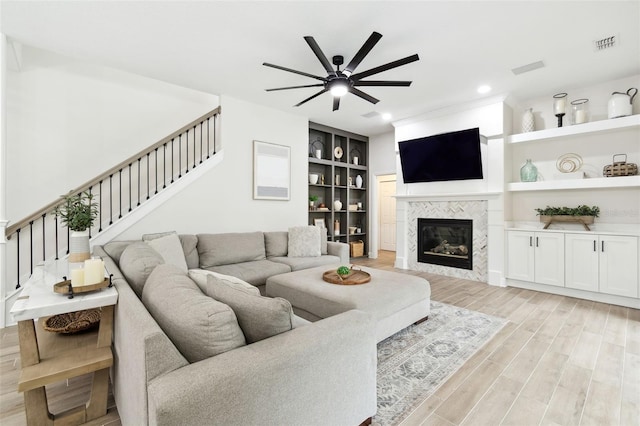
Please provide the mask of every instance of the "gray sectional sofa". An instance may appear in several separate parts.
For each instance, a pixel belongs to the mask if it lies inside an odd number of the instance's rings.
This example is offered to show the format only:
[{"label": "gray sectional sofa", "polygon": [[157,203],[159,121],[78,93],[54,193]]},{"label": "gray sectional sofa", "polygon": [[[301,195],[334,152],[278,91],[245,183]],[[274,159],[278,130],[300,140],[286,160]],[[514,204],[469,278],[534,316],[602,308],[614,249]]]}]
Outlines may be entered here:
[{"label": "gray sectional sofa", "polygon": [[[288,257],[288,232],[255,232],[251,233],[179,235],[180,255],[144,251],[144,242],[117,241],[94,247],[94,255],[102,257],[119,295],[114,318],[114,348],[113,391],[122,423],[126,425],[303,425],[357,425],[374,415],[376,410],[376,353],[375,320],[368,313],[352,310],[313,323],[291,316],[292,329],[230,350],[216,355],[196,360],[178,348],[192,338],[170,338],[168,332],[176,319],[191,315],[189,302],[183,295],[191,294],[201,302],[205,290],[197,287],[179,267],[168,264],[158,269],[157,264],[166,262],[167,256],[175,256],[189,269],[203,269],[240,278],[263,290],[267,278],[277,274],[327,264],[348,264],[348,245],[322,241],[319,256]],[[173,275],[159,276],[158,270],[170,270]],[[156,292],[169,291],[165,297]],[[180,289],[187,286],[189,294]],[[193,311],[200,309],[194,302]],[[194,330],[193,339],[199,337]]]}]

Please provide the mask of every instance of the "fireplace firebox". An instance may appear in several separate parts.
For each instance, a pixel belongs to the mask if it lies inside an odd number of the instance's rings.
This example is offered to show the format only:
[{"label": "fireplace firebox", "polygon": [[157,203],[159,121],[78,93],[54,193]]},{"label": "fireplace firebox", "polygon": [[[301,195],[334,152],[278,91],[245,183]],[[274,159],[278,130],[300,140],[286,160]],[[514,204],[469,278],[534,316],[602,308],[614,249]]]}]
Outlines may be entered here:
[{"label": "fireplace firebox", "polygon": [[473,221],[464,219],[452,219],[418,218],[417,247],[418,262],[434,264],[472,270],[473,266],[472,261],[473,257],[472,234],[472,227]]}]

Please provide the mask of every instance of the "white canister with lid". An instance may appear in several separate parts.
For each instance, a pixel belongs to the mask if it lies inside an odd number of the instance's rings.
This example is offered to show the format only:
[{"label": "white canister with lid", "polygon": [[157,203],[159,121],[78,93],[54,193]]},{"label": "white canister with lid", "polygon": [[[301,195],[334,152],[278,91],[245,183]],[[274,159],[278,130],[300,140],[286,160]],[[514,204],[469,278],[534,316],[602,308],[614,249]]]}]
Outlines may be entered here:
[{"label": "white canister with lid", "polygon": [[633,99],[637,93],[637,88],[630,88],[626,93],[620,92],[613,92],[611,97],[608,102],[608,118],[614,118],[628,116],[632,115],[633,103]]}]

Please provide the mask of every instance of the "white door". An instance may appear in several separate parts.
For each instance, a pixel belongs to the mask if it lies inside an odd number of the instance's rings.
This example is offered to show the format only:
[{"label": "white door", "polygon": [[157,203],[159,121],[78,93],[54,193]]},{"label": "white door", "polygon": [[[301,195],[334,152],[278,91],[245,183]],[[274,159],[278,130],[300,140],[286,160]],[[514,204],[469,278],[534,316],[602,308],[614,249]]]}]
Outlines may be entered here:
[{"label": "white door", "polygon": [[396,189],[396,184],[395,180],[385,180],[379,182],[380,218],[379,230],[380,240],[380,249],[383,250],[396,251],[396,201],[395,197]]},{"label": "white door", "polygon": [[619,236],[601,235],[599,251],[600,257],[600,292],[610,294],[637,298],[639,294],[638,269],[638,238],[633,236]]},{"label": "white door", "polygon": [[597,292],[599,288],[598,285],[599,278],[598,250],[599,240],[598,236],[586,234],[571,234],[569,233],[565,235],[566,281],[566,287],[583,290]]},{"label": "white door", "polygon": [[523,281],[534,282],[534,260],[533,233],[525,231],[507,231],[507,277]]},{"label": "white door", "polygon": [[534,237],[535,239],[535,282],[538,283],[563,287],[565,282],[564,237],[564,233],[535,233]]}]

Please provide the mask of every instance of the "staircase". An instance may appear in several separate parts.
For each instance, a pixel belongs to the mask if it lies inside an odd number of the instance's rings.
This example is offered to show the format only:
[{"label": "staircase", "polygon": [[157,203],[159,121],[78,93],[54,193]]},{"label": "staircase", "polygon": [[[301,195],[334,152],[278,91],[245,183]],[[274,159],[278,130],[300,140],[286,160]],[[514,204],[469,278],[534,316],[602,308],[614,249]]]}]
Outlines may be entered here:
[{"label": "staircase", "polygon": [[[70,191],[70,194],[91,193],[98,208],[98,217],[89,231],[93,243],[104,243],[152,210],[149,206],[163,201],[177,191],[177,187],[191,181],[204,170],[221,160],[219,134],[221,109],[218,107],[82,185]],[[0,273],[3,304],[17,292],[34,271],[34,267],[44,261],[62,258],[68,254],[70,230],[62,225],[55,210],[65,200],[61,197],[32,214],[6,228],[5,266]]]}]

